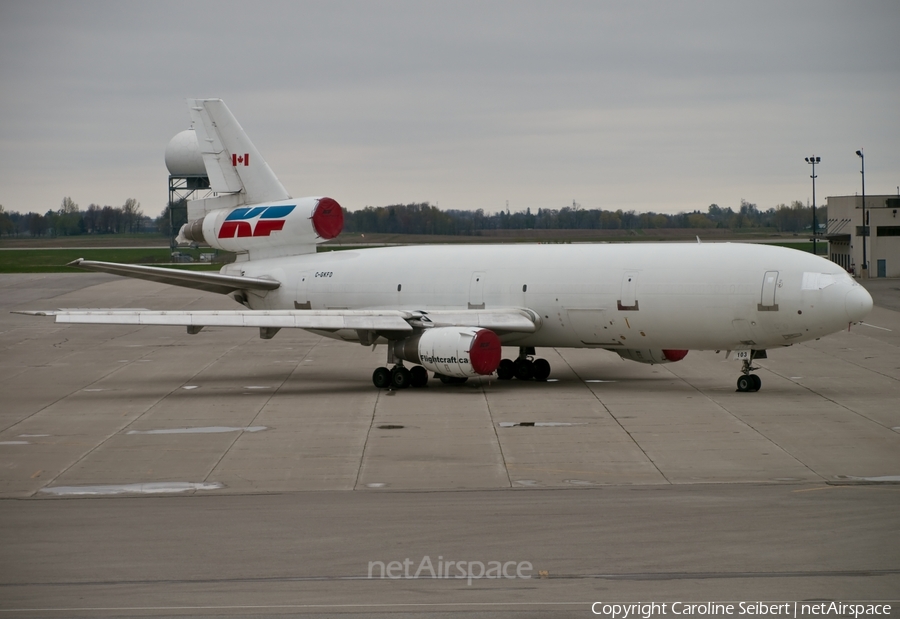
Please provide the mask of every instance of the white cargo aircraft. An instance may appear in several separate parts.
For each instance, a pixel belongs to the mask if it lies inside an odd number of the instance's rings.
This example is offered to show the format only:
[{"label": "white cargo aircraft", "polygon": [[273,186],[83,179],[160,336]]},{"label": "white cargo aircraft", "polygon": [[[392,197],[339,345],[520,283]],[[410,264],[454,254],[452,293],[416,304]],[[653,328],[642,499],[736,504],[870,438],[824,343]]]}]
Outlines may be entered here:
[{"label": "white cargo aircraft", "polygon": [[[231,311],[65,310],[29,313],[55,316],[58,323],[87,323],[185,326],[191,335],[208,326],[259,327],[261,338],[270,339],[282,328],[300,328],[328,337],[369,346],[386,343],[388,367],[375,368],[373,381],[377,388],[421,387],[428,382],[428,370],[447,384],[496,373],[499,379],[546,380],[552,370],[546,360],[534,358],[536,347],[603,348],[643,364],[681,361],[689,350],[723,350],[744,363],[737,384],[738,391],[758,391],[761,382],[752,364],[770,349],[819,338],[860,322],[872,308],[872,297],[837,264],[805,252],[764,245],[717,243],[698,244],[442,245],[378,248],[317,253],[316,244],[339,235],[344,215],[337,201],[326,197],[291,198],[224,103],[217,99],[188,100],[199,151],[216,197],[188,203],[188,222],[179,233],[180,242],[201,243],[237,254],[237,262],[224,266],[218,274],[80,260],[72,266],[230,295],[247,309]],[[501,359],[503,345],[519,347],[516,359]]]}]

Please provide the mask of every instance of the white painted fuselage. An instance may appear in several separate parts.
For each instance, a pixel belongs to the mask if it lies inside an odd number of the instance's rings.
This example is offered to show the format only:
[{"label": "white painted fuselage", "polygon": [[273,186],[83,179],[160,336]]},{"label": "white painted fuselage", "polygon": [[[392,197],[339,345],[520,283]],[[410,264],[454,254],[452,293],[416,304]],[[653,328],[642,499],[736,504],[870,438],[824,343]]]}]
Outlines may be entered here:
[{"label": "white painted fuselage", "polygon": [[[249,293],[247,303],[251,309],[396,309],[421,310],[527,308],[540,317],[535,333],[507,333],[502,343],[518,346],[709,350],[766,349],[814,339],[841,330],[862,319],[872,307],[871,296],[840,267],[826,259],[792,249],[755,244],[712,243],[682,244],[437,245],[346,250],[236,263],[223,268],[222,273],[274,279],[283,283],[277,290]],[[326,336],[352,341],[358,336],[352,330],[318,332]]]}]

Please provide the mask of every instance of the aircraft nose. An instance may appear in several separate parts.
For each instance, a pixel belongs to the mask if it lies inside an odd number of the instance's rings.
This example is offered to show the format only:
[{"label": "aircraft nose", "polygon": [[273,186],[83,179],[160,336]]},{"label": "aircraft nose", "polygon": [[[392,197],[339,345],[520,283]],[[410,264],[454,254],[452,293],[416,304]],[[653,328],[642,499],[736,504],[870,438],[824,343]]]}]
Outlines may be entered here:
[{"label": "aircraft nose", "polygon": [[872,309],[873,305],[873,299],[866,289],[861,286],[856,286],[847,293],[845,300],[845,309],[850,322],[860,322],[867,316]]}]

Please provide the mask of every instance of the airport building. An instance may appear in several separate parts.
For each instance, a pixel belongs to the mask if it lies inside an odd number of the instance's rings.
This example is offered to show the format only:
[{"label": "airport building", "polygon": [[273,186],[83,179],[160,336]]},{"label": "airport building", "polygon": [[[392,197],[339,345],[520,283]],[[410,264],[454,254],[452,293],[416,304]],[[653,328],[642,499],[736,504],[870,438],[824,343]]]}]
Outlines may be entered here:
[{"label": "airport building", "polygon": [[[863,224],[863,200],[861,196],[832,196],[826,198],[828,218],[825,235],[829,242],[830,259],[857,277],[883,277],[896,278],[900,276],[900,195],[866,195],[865,200],[865,214],[868,225]],[[868,273],[863,272],[863,234],[866,234],[865,249],[868,266]]]}]

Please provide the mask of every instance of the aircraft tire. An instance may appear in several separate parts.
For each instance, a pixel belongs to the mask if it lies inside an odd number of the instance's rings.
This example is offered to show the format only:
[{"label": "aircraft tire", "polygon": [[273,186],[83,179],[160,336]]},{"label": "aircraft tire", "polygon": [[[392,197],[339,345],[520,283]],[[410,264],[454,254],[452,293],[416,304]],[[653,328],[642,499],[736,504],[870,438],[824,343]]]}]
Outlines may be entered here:
[{"label": "aircraft tire", "polygon": [[534,380],[543,382],[546,381],[550,374],[551,370],[549,362],[544,359],[536,359],[533,363],[533,376]]},{"label": "aircraft tire", "polygon": [[379,389],[385,389],[391,387],[391,371],[384,367],[379,367],[374,371],[372,376],[373,384]]},{"label": "aircraft tire", "polygon": [[515,365],[510,359],[502,359],[496,370],[499,380],[511,380],[515,375]]},{"label": "aircraft tire", "polygon": [[737,383],[737,392],[748,392],[754,390],[752,389],[754,382],[751,375],[743,375],[738,378]]},{"label": "aircraft tire", "polygon": [[429,379],[427,370],[421,366],[415,366],[410,369],[411,379],[411,386],[418,388],[426,386]]},{"label": "aircraft tire", "polygon": [[761,380],[759,376],[754,374],[750,376],[752,383],[752,391],[757,393],[761,387]]},{"label": "aircraft tire", "polygon": [[520,380],[532,380],[534,373],[534,365],[531,360],[524,358],[519,358],[514,362],[515,372],[515,377]]},{"label": "aircraft tire", "polygon": [[395,366],[391,372],[391,383],[394,388],[399,389],[404,389],[410,386],[412,382],[412,378],[410,370],[402,366]]}]

